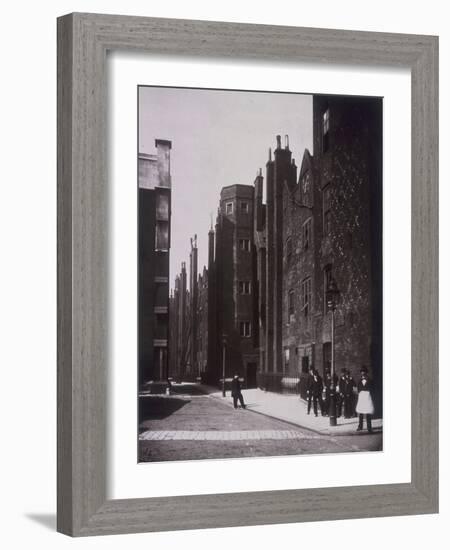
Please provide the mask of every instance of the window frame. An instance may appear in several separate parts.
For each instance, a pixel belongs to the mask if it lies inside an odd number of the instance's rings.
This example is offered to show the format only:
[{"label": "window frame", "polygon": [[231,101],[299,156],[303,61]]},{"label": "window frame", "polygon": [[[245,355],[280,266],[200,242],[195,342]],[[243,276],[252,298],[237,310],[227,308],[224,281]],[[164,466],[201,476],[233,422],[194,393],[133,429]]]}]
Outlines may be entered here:
[{"label": "window frame", "polygon": [[287,307],[288,315],[288,324],[292,323],[295,319],[295,290],[291,288],[288,292],[288,309]]},{"label": "window frame", "polygon": [[322,228],[324,236],[329,236],[331,232],[331,198],[332,200],[331,193],[331,182],[329,182],[322,188],[322,210],[323,214],[322,218]]},{"label": "window frame", "polygon": [[251,281],[247,280],[239,280],[238,282],[238,286],[239,294],[242,295],[251,295]]},{"label": "window frame", "polygon": [[312,216],[311,216],[305,220],[302,225],[302,247],[303,251],[310,249],[313,243],[312,242]]},{"label": "window frame", "polygon": [[[251,239],[249,238],[239,238],[239,247],[241,251],[247,252],[251,252]],[[248,243],[248,248],[246,248],[245,243]]]},{"label": "window frame", "polygon": [[[155,224],[155,239],[154,248],[155,252],[168,252],[170,248],[170,222],[166,221],[158,220]],[[167,245],[166,247],[162,246],[160,241],[161,237],[161,233],[160,232],[163,227],[167,230],[167,234],[165,235],[166,243],[162,243]]]},{"label": "window frame", "polygon": [[[247,320],[239,321],[239,333],[241,338],[250,338],[252,333],[251,321]],[[248,327],[248,334],[246,334],[247,330],[246,332],[245,328]]]},{"label": "window frame", "polygon": [[249,212],[249,202],[247,201],[240,201],[240,212],[243,214],[248,214]]},{"label": "window frame", "polygon": [[[311,305],[312,299],[312,276],[307,276],[302,280],[301,287],[301,292],[302,308],[303,316],[308,319],[311,315],[312,303]],[[307,297],[307,300],[304,298]]]}]

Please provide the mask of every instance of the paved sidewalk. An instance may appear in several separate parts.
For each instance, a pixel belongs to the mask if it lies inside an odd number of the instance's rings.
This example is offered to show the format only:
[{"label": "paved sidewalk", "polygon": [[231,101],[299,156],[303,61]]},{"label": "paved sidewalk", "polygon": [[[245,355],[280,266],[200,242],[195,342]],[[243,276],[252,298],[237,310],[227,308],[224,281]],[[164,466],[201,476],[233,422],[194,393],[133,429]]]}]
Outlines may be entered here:
[{"label": "paved sidewalk", "polygon": [[[329,418],[320,416],[315,417],[312,411],[310,415],[307,414],[306,402],[297,395],[278,394],[273,392],[265,392],[259,389],[248,389],[242,391],[245,403],[248,410],[285,421],[301,427],[309,429],[323,435],[351,435],[356,434],[356,429],[358,425],[358,418],[345,419],[344,417],[337,418],[337,426],[331,427],[329,423]],[[206,386],[201,386],[205,393],[226,403],[233,407],[232,399],[229,391],[224,399],[222,392],[214,388]],[[382,419],[374,419],[372,423],[374,431],[382,431],[383,422]],[[364,431],[366,431],[366,424],[364,420]]]},{"label": "paved sidewalk", "polygon": [[200,441],[236,441],[259,440],[273,440],[296,439],[308,440],[322,437],[316,434],[308,434],[295,430],[253,430],[211,431],[212,430],[202,431],[173,430],[157,431],[148,430],[139,434],[139,440],[147,441],[152,440],[163,440]]}]

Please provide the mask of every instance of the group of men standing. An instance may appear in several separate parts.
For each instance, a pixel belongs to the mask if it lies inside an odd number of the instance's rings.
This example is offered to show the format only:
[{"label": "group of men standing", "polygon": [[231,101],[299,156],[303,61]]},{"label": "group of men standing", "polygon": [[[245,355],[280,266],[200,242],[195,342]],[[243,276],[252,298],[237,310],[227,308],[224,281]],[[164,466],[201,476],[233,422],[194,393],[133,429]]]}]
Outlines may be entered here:
[{"label": "group of men standing", "polygon": [[312,406],[314,411],[315,416],[318,416],[318,407],[323,417],[330,415],[331,393],[334,385],[335,392],[336,412],[336,417],[344,416],[346,418],[359,417],[359,421],[357,431],[361,431],[363,427],[364,416],[366,420],[368,433],[372,433],[372,417],[374,413],[373,390],[373,386],[371,381],[368,376],[367,368],[363,366],[360,371],[360,381],[356,384],[349,370],[345,368],[341,368],[341,373],[338,378],[335,374],[333,379],[330,370],[326,369],[323,381],[316,369],[311,368],[309,372],[307,384],[307,413],[310,414]]},{"label": "group of men standing", "polygon": [[[309,372],[306,389],[307,397],[307,413],[310,414],[312,407],[315,415],[318,416],[318,408],[322,416],[328,416],[330,412],[330,399],[332,388],[332,376],[330,370],[326,369],[323,380],[316,369],[311,368]],[[334,375],[334,384],[336,399],[336,417],[344,416],[346,418],[351,418],[356,416],[355,408],[356,402],[356,384],[351,374],[347,369],[343,368],[340,376]]]}]

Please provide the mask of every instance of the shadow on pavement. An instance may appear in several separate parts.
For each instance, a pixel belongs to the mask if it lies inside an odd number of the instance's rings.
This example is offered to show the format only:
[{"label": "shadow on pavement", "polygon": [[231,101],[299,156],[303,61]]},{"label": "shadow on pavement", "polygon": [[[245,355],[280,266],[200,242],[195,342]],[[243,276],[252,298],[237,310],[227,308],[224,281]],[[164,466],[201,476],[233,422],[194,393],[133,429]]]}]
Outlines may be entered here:
[{"label": "shadow on pavement", "polygon": [[205,391],[201,389],[200,385],[193,383],[185,383],[177,384],[173,383],[171,386],[171,395],[191,395],[196,396],[201,395],[205,395]]},{"label": "shadow on pavement", "polygon": [[171,415],[190,402],[189,400],[175,397],[156,396],[141,397],[139,400],[139,422],[141,423],[147,420],[163,419]]}]

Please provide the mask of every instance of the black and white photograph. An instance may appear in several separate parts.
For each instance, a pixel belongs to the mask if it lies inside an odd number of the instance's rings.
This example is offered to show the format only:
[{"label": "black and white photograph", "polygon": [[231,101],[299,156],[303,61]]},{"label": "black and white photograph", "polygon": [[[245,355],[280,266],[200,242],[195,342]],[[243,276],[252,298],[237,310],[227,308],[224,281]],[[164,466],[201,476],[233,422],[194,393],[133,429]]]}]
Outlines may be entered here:
[{"label": "black and white photograph", "polygon": [[382,273],[382,98],[251,91],[142,86],[138,87],[139,175],[138,219],[139,401],[138,458],[140,462],[256,457],[382,450]]}]

